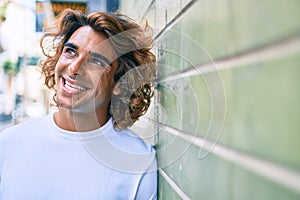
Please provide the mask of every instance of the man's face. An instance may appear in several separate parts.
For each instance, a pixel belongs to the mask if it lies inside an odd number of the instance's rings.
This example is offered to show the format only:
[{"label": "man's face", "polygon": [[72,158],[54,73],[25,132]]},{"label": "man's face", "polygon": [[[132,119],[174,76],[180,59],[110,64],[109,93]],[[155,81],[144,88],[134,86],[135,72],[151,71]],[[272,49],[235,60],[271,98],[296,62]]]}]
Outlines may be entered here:
[{"label": "man's face", "polygon": [[58,106],[80,112],[90,112],[95,109],[98,111],[103,110],[104,112],[108,110],[109,103],[111,98],[112,91],[115,84],[114,79],[114,75],[117,69],[117,61],[112,62],[116,58],[112,47],[105,36],[95,32],[90,26],[83,26],[74,32],[68,41],[64,45],[62,53],[56,65],[55,73],[57,89],[57,100]]}]

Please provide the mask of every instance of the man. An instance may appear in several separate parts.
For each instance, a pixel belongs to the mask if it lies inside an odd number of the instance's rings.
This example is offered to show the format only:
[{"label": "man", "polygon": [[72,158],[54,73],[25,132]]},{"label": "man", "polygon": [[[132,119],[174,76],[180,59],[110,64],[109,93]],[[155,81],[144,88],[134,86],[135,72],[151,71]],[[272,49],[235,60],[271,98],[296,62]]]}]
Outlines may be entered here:
[{"label": "man", "polygon": [[146,144],[131,131],[127,127],[131,125],[148,110],[152,93],[151,81],[155,70],[155,57],[150,51],[151,40],[148,33],[148,26],[144,29],[124,16],[99,12],[90,14],[86,16],[80,12],[67,9],[59,16],[56,29],[45,34],[41,41],[41,46],[46,59],[41,61],[42,72],[45,76],[45,84],[55,91],[54,100],[57,105],[57,112],[42,118],[31,120],[6,130],[0,134],[0,198],[4,200],[39,200],[43,199],[56,200],[143,199],[156,199],[157,178],[155,152],[152,146]]}]

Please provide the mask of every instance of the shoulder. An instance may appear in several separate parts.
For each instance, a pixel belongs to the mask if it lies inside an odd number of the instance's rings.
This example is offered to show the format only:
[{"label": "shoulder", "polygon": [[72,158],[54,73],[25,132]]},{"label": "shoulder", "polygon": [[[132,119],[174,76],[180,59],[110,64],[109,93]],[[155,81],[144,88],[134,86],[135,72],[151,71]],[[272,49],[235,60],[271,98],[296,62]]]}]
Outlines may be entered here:
[{"label": "shoulder", "polygon": [[150,171],[156,171],[157,169],[156,153],[153,146],[144,142],[139,136],[132,131],[128,129],[123,130],[119,130],[111,129],[110,133],[105,133],[105,136],[108,142],[105,148],[108,157],[103,160],[106,164],[108,164],[115,169],[122,171],[125,171],[129,173],[144,173]]},{"label": "shoulder", "polygon": [[113,134],[110,135],[109,139],[112,139],[113,143],[121,148],[126,151],[131,153],[142,154],[155,154],[155,150],[153,146],[152,145],[147,143],[134,132],[132,130],[128,129],[123,129],[125,130],[115,130]]},{"label": "shoulder", "polygon": [[23,137],[29,137],[31,133],[37,132],[35,131],[39,129],[41,130],[45,130],[45,123],[47,123],[48,116],[43,116],[45,117],[37,118],[33,118],[29,119],[26,121],[16,125],[10,127],[0,132],[0,142],[5,142],[3,141],[14,139],[14,138],[19,139]]}]

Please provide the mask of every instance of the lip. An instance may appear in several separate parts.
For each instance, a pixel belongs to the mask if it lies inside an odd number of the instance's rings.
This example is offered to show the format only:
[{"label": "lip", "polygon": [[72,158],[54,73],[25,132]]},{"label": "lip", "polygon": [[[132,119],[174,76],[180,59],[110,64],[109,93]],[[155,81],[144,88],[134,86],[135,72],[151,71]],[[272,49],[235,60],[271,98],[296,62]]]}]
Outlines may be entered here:
[{"label": "lip", "polygon": [[88,88],[84,86],[79,82],[73,79],[71,79],[67,77],[62,76],[61,78],[61,82],[63,90],[68,94],[69,94],[73,95],[82,93],[88,90],[90,88]]}]

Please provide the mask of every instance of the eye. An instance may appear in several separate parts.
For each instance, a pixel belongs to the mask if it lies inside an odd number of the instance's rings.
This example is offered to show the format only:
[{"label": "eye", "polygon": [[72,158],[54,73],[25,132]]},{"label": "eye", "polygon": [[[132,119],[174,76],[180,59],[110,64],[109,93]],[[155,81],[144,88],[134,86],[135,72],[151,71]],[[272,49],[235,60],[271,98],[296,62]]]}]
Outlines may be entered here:
[{"label": "eye", "polygon": [[92,59],[92,62],[97,65],[104,65],[104,64],[101,60],[97,59]]},{"label": "eye", "polygon": [[69,56],[72,57],[76,56],[76,51],[73,49],[69,47],[65,47],[67,48],[64,48],[64,53]]},{"label": "eye", "polygon": [[89,62],[89,64],[98,68],[104,68],[106,65],[101,59],[93,58],[94,57],[90,58],[88,62]]}]

